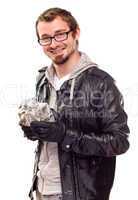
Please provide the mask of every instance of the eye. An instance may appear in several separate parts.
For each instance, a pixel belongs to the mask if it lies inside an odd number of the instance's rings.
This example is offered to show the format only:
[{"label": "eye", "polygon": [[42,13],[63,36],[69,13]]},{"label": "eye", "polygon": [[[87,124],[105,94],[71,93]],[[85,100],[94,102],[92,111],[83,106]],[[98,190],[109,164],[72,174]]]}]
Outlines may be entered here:
[{"label": "eye", "polygon": [[40,39],[42,41],[50,41],[52,39],[49,37],[45,37]]},{"label": "eye", "polygon": [[61,33],[56,35],[55,36],[56,39],[60,39],[64,38],[66,34],[65,33]]}]

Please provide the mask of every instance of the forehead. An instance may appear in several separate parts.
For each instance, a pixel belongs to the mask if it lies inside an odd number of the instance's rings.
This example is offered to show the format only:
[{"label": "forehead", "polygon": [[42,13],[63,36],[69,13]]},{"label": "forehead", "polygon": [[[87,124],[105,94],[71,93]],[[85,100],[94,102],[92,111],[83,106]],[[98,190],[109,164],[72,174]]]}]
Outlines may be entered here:
[{"label": "forehead", "polygon": [[68,22],[66,22],[60,17],[56,17],[53,21],[49,22],[40,21],[37,26],[37,28],[39,35],[41,35],[45,33],[49,35],[53,34],[59,31],[67,31],[69,27],[67,23]]}]

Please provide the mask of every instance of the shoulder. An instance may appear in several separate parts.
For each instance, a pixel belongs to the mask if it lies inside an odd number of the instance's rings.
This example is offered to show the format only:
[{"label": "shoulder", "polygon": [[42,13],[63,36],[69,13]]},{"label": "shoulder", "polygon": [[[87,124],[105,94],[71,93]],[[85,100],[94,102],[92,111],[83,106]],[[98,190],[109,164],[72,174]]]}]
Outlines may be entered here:
[{"label": "shoulder", "polygon": [[45,66],[38,69],[39,74],[40,73],[45,73],[45,72],[48,67],[49,66]]},{"label": "shoulder", "polygon": [[98,67],[92,67],[94,68],[90,68],[88,73],[89,75],[94,77],[102,81],[105,80],[109,80],[113,82],[115,81],[113,77],[107,72],[103,70]]},{"label": "shoulder", "polygon": [[103,91],[107,91],[120,92],[117,86],[116,87],[116,82],[114,78],[107,72],[103,70],[98,67],[94,67],[89,69],[88,70],[86,74],[86,77],[84,77],[85,83],[87,83],[91,88],[92,89],[94,88],[95,89]]},{"label": "shoulder", "polygon": [[44,67],[42,67],[38,69],[37,79],[38,79],[45,75],[45,73],[48,67],[46,66]]},{"label": "shoulder", "polygon": [[36,77],[36,86],[38,86],[41,82],[45,76],[45,71],[46,73],[47,66],[43,67],[42,67],[38,69],[38,73]]},{"label": "shoulder", "polygon": [[116,84],[116,82],[114,78],[108,73],[106,71],[99,69],[101,68],[95,67],[96,68],[92,70],[91,73],[92,76],[96,78],[93,78],[97,80],[96,81],[97,87],[104,89],[104,91],[109,92],[108,94],[111,94],[117,97],[117,96],[121,98],[123,98],[122,95],[122,94]]}]

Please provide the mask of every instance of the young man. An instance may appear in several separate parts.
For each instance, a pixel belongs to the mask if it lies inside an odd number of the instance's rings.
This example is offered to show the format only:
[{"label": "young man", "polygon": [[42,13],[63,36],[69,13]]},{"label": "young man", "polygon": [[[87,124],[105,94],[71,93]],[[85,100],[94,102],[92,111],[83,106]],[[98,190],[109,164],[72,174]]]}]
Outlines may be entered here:
[{"label": "young man", "polygon": [[114,82],[113,78],[105,72],[99,69],[97,65],[90,60],[86,54],[78,51],[80,30],[77,22],[70,12],[66,10],[58,8],[50,8],[40,15],[36,23],[36,30],[39,44],[41,45],[44,52],[52,61],[51,66],[40,69],[36,87],[36,94],[39,102],[47,102],[54,111],[55,122],[37,121],[33,121],[29,127],[22,127],[26,136],[31,140],[39,140],[34,173],[33,184],[30,192],[30,196],[33,200],[33,191],[36,190],[36,194],[37,200],[108,200],[113,183],[115,170],[116,156],[125,152],[129,147],[128,137],[129,129],[127,125],[127,116],[123,109],[123,102],[122,97]]}]

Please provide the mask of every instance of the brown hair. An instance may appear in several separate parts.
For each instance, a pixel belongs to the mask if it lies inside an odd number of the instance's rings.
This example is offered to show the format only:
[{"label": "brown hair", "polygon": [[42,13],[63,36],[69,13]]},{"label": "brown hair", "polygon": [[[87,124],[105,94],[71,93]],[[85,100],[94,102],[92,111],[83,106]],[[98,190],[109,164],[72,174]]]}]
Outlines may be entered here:
[{"label": "brown hair", "polygon": [[77,28],[79,27],[79,26],[76,20],[72,15],[71,12],[68,11],[64,9],[59,8],[55,7],[57,8],[51,8],[43,12],[38,18],[36,22],[36,32],[38,39],[39,37],[39,35],[37,30],[37,26],[40,21],[46,22],[50,22],[54,20],[55,18],[59,16],[60,18],[61,16],[62,20],[66,22],[71,30],[75,33]]}]

